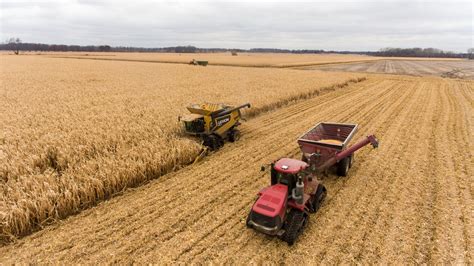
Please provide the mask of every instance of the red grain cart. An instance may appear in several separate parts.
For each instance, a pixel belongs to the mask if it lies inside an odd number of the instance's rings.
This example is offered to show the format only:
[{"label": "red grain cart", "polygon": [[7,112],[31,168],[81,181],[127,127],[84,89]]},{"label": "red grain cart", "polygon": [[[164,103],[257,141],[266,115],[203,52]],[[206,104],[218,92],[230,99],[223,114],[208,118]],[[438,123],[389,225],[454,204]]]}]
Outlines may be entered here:
[{"label": "red grain cart", "polygon": [[[298,139],[298,143],[302,152],[302,161],[307,162],[311,161],[319,171],[325,170],[334,164],[337,168],[337,174],[341,176],[346,176],[349,169],[352,165],[354,155],[351,151],[350,155],[344,158],[344,156],[337,155],[346,150],[348,144],[356,133],[358,128],[358,124],[331,123],[326,122],[321,122],[304,134]],[[376,146],[378,145],[374,136],[369,136],[368,140]],[[356,149],[350,148],[354,151],[369,143],[363,142],[362,146],[356,145]],[[334,157],[336,160],[335,164],[333,161]]]}]

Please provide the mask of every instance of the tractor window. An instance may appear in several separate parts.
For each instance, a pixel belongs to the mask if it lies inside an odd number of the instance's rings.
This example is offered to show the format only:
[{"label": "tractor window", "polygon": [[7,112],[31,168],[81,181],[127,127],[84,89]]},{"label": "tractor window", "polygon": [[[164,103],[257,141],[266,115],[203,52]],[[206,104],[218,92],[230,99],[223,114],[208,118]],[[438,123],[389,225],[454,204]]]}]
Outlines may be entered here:
[{"label": "tractor window", "polygon": [[293,174],[289,174],[277,172],[277,177],[278,183],[286,185],[290,189],[292,189],[294,187],[295,183],[295,177]]},{"label": "tractor window", "polygon": [[278,183],[277,172],[274,168],[274,164],[271,164],[271,185],[274,185]]}]

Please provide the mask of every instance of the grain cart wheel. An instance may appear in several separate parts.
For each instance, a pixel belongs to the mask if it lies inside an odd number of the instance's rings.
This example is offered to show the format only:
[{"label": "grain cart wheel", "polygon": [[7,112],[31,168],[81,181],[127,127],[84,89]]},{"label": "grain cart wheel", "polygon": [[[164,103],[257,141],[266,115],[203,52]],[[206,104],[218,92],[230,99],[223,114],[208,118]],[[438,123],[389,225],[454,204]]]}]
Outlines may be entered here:
[{"label": "grain cart wheel", "polygon": [[350,160],[349,164],[349,168],[351,168],[354,162],[355,153],[353,153],[350,157],[349,155]]},{"label": "grain cart wheel", "polygon": [[350,159],[351,158],[347,157],[343,159],[337,164],[337,174],[340,176],[347,176],[348,171],[349,169],[350,163]]},{"label": "grain cart wheel", "polygon": [[234,142],[239,140],[241,135],[240,131],[238,129],[234,129],[229,132],[229,136],[228,137],[230,142]]},{"label": "grain cart wheel", "polygon": [[312,207],[311,212],[314,213],[318,211],[322,204],[326,196],[326,189],[323,185],[319,184],[317,188],[316,192],[313,199],[311,203],[312,205]]},{"label": "grain cart wheel", "polygon": [[301,233],[303,228],[306,223],[308,217],[305,213],[301,211],[296,209],[292,209],[288,214],[288,216],[285,225],[285,231],[281,237],[282,240],[286,242],[290,245],[293,245],[297,238],[300,234]]}]

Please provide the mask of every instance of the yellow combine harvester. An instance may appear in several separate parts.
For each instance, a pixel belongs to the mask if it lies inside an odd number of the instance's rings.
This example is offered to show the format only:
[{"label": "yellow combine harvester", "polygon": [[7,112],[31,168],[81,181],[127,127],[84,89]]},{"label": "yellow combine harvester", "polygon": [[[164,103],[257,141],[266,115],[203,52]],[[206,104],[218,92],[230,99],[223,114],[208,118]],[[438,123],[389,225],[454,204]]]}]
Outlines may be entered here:
[{"label": "yellow combine harvester", "polygon": [[178,119],[184,123],[184,128],[186,133],[191,135],[200,137],[203,141],[203,144],[212,150],[216,150],[223,146],[226,139],[233,142],[239,139],[240,135],[240,131],[236,127],[240,125],[241,114],[240,109],[247,107],[251,108],[249,103],[236,107],[229,106],[222,104],[217,104],[205,103],[203,104],[194,104],[187,107],[190,113]]}]

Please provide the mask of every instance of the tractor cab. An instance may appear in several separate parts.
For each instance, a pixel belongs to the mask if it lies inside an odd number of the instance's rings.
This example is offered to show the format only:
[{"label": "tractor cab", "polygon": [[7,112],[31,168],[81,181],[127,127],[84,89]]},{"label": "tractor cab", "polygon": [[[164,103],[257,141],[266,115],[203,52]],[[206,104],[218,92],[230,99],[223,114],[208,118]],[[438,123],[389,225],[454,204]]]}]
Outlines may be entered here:
[{"label": "tractor cab", "polygon": [[302,173],[309,165],[302,161],[294,159],[287,158],[283,158],[272,164],[271,173],[271,185],[280,184],[286,185],[289,191],[296,187],[296,184],[298,180],[298,176],[302,174]]}]

